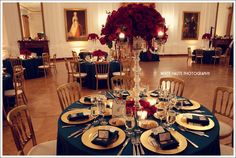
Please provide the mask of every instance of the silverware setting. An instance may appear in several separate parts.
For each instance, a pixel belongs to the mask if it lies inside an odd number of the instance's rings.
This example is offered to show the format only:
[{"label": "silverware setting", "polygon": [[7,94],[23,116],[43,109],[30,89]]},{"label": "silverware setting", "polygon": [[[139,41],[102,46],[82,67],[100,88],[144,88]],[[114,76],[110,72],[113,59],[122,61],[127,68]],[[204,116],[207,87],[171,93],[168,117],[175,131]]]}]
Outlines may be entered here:
[{"label": "silverware setting", "polygon": [[60,127],[65,128],[76,127],[76,125],[63,125]]},{"label": "silverware setting", "polygon": [[137,143],[140,148],[140,151],[142,155],[145,155],[145,153],[143,149],[142,145],[140,141],[140,137],[137,137],[136,140]]},{"label": "silverware setting", "polygon": [[82,132],[91,126],[91,124],[88,124],[86,127],[78,130],[69,135],[67,138],[70,138],[77,135],[78,134],[82,133]]},{"label": "silverware setting", "polygon": [[188,142],[196,148],[199,148],[199,146],[187,138],[185,137]]},{"label": "silverware setting", "polygon": [[131,138],[127,138],[125,142],[120,150],[117,155],[121,155],[121,154],[128,143],[129,143],[130,139]]},{"label": "silverware setting", "polygon": [[83,131],[74,136],[74,138],[76,138],[81,135],[87,130],[93,126],[94,125],[90,124],[82,130]]},{"label": "silverware setting", "polygon": [[135,143],[135,141],[136,143],[135,138],[131,138],[131,142],[133,147],[133,155],[136,155],[136,150],[135,145],[136,147]]},{"label": "silverware setting", "polygon": [[179,126],[177,127],[182,131],[191,133],[201,136],[209,137],[210,136],[201,131],[193,131],[183,127]]}]

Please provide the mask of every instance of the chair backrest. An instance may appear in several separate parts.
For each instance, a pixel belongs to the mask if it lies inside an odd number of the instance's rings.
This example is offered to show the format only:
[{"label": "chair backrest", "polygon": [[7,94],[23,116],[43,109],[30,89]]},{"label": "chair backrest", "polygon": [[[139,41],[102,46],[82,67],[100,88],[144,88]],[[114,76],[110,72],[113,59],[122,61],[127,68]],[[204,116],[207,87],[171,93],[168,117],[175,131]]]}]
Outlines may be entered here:
[{"label": "chair backrest", "polygon": [[196,56],[203,56],[203,50],[201,49],[197,49],[195,50]]},{"label": "chair backrest", "polygon": [[108,74],[109,72],[109,62],[104,61],[102,62],[95,62],[96,75],[97,74]]},{"label": "chair backrest", "polygon": [[160,81],[160,86],[165,90],[169,90],[170,93],[173,93],[177,95],[178,96],[182,96],[183,94],[185,84],[183,80],[177,78],[171,77],[163,77],[165,78],[161,78]]},{"label": "chair backrest", "polygon": [[37,143],[36,144],[36,139],[30,115],[28,109],[26,105],[20,105],[11,110],[7,115],[7,120],[10,127],[13,135],[14,141],[16,145],[18,152],[19,155],[24,155],[24,148],[31,139],[34,147]]},{"label": "chair backrest", "polygon": [[13,67],[17,65],[21,65],[22,67],[22,61],[19,57],[17,58],[9,58],[12,68],[13,70]]},{"label": "chair backrest", "polygon": [[[17,92],[20,90],[24,91],[24,77],[23,70],[21,71],[15,72],[13,78],[14,87],[15,91],[15,94],[19,94]],[[20,96],[16,95],[16,104],[19,105]]]},{"label": "chair backrest", "polygon": [[50,57],[48,53],[42,53],[43,65],[49,65],[50,63]]},{"label": "chair backrest", "polygon": [[74,74],[78,73],[80,78],[81,73],[80,68],[80,66],[81,62],[75,61],[71,61],[69,62],[70,64],[71,73]]},{"label": "chair backrest", "polygon": [[56,64],[56,54],[53,54],[53,58],[51,59],[53,64]]},{"label": "chair backrest", "polygon": [[79,58],[79,57],[77,53],[78,52],[72,51],[73,62],[74,61],[80,61],[78,60]]},{"label": "chair backrest", "polygon": [[188,54],[188,56],[191,57],[192,55],[191,47],[189,47],[187,48]]},{"label": "chair backrest", "polygon": [[233,88],[229,87],[217,87],[215,90],[213,104],[213,114],[217,114],[222,115],[229,118],[233,119],[233,112],[234,114],[233,106],[233,102],[234,98],[233,93]]},{"label": "chair backrest", "polygon": [[69,65],[69,61],[65,58],[64,58],[66,69],[68,74],[71,74],[72,72]]},{"label": "chair backrest", "polygon": [[115,76],[111,78],[111,84],[113,91],[115,88],[124,89],[126,84],[124,83],[125,81],[123,76]]},{"label": "chair backrest", "polygon": [[222,48],[218,47],[216,47],[215,50],[215,56],[219,56],[218,57],[222,55]]},{"label": "chair backrest", "polygon": [[67,107],[73,103],[79,100],[81,96],[81,88],[79,83],[75,82],[70,82],[72,83],[69,83],[62,85],[57,88],[57,92],[61,107],[62,111],[64,111],[66,107]]},{"label": "chair backrest", "polygon": [[24,71],[23,66],[21,65],[17,65],[13,66],[13,77],[15,73],[20,71]]}]

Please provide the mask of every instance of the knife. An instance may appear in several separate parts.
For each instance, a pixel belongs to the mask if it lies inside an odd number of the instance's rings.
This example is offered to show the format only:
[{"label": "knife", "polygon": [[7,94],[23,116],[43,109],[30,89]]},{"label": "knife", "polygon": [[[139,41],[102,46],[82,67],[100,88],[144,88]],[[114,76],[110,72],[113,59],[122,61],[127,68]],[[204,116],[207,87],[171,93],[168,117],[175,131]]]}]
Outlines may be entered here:
[{"label": "knife", "polygon": [[88,124],[83,130],[83,128],[78,130],[75,132],[69,135],[67,138],[70,138],[74,136],[82,131],[90,125],[92,124]]},{"label": "knife", "polygon": [[78,134],[73,137],[76,138],[82,134],[91,127],[92,127],[92,124],[89,124],[86,128],[82,129],[84,130]]},{"label": "knife", "polygon": [[117,155],[121,155],[121,154],[126,146],[130,140],[130,138],[128,138],[125,142],[120,150]]}]

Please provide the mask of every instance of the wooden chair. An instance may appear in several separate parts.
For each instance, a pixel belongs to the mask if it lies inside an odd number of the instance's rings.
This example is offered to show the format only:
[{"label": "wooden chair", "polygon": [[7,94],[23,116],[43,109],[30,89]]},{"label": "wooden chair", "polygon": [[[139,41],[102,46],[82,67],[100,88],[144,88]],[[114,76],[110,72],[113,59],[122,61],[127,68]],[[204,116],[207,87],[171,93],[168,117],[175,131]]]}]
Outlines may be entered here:
[{"label": "wooden chair", "polygon": [[[22,65],[17,65],[13,66],[13,78],[17,72],[22,72],[20,71],[24,72],[24,69]],[[23,74],[23,78],[24,80],[24,76]]]},{"label": "wooden chair", "polygon": [[128,59],[124,59],[120,60],[120,71],[118,72],[114,72],[112,73],[114,77],[115,76],[124,76],[126,74],[130,74],[130,73],[132,70],[133,62],[131,58],[126,58]]},{"label": "wooden chair", "polygon": [[170,93],[173,93],[178,96],[182,96],[183,94],[185,84],[183,80],[177,78],[169,77],[163,77],[165,78],[161,78],[160,81],[160,87],[161,87],[166,90],[169,90]]},{"label": "wooden chair", "polygon": [[79,83],[75,82],[70,82],[72,83],[67,83],[62,85],[57,88],[57,93],[60,103],[62,111],[64,111],[66,107],[67,107],[73,103],[79,100],[81,96],[81,88]]},{"label": "wooden chair", "polygon": [[72,76],[72,80],[73,79],[72,70],[70,69],[70,65],[69,61],[65,58],[64,59],[66,68],[68,76],[67,82],[69,83]]},{"label": "wooden chair", "polygon": [[23,155],[25,154],[24,149],[30,140],[32,140],[33,146],[28,153],[28,155],[56,155],[56,140],[45,142],[37,145],[36,139],[31,119],[28,109],[26,105],[21,105],[17,107],[16,107],[9,112],[7,116],[7,120],[9,125],[10,125],[14,140],[16,147],[18,151],[18,155]]},{"label": "wooden chair", "polygon": [[189,59],[190,60],[192,61],[192,57],[194,57],[196,56],[192,54],[191,47],[188,47],[187,50],[188,54],[187,61],[187,63]]},{"label": "wooden chair", "polygon": [[[25,105],[28,101],[27,98],[25,94],[24,87],[24,80],[23,71],[18,71],[20,72],[15,72],[14,77],[13,75],[13,79],[14,89],[12,89],[4,91],[4,96],[8,98],[10,97],[15,97],[15,101],[17,106],[21,105],[20,104],[20,100],[22,99],[22,100]],[[8,100],[7,98],[7,103],[8,101]]]},{"label": "wooden chair", "polygon": [[43,69],[44,73],[45,78],[46,77],[48,72],[50,71],[50,58],[48,53],[42,53],[43,65],[38,66],[39,69]]},{"label": "wooden chair", "polygon": [[50,67],[50,68],[54,69],[55,74],[57,72],[56,63],[56,54],[53,54],[53,58],[51,59],[49,60],[51,60],[49,65]]},{"label": "wooden chair", "polygon": [[215,55],[213,56],[212,57],[214,61],[214,65],[215,64],[217,59],[218,59],[220,63],[220,59],[222,54],[222,49],[218,47],[216,47],[215,51]]},{"label": "wooden chair", "polygon": [[[233,119],[233,112],[234,114],[233,105],[233,88],[229,87],[217,87],[214,94],[213,107],[213,111],[212,109],[213,114],[218,116],[220,120],[225,120],[227,119],[232,121]],[[220,130],[220,139],[223,139],[232,135],[233,131],[232,127],[228,124],[224,122],[219,120]]]},{"label": "wooden chair", "polygon": [[109,80],[109,62],[105,61],[101,62],[95,62],[95,67],[96,73],[95,78],[96,76],[96,89],[98,89],[99,85],[98,87],[99,80],[107,80],[107,85],[108,89],[110,89]]},{"label": "wooden chair", "polygon": [[70,65],[73,78],[73,81],[77,81],[78,78],[80,81],[81,87],[82,85],[82,79],[86,77],[87,75],[87,73],[85,73],[81,72],[80,66],[81,62],[74,61],[70,61]]},{"label": "wooden chair", "polygon": [[126,89],[126,84],[125,83],[124,76],[115,76],[111,78],[111,84],[112,90],[113,90],[118,87],[120,89]]},{"label": "wooden chair", "polygon": [[230,146],[225,145],[221,144],[220,145],[220,152],[222,156],[225,155],[231,155],[232,157],[234,149]]},{"label": "wooden chair", "polygon": [[197,60],[200,59],[201,59],[201,63],[202,65],[203,54],[203,50],[201,49],[196,49],[195,52],[196,53],[195,56],[195,61],[197,64]]},{"label": "wooden chair", "polygon": [[230,50],[231,49],[227,48],[224,54],[223,54],[219,57],[224,60],[224,64],[226,64],[227,58],[229,56]]},{"label": "wooden chair", "polygon": [[[22,61],[19,57],[17,58],[9,58],[11,65],[12,69],[14,69],[14,66],[19,66],[17,67],[23,68],[23,70],[24,72],[26,68],[23,67]],[[16,71],[21,71],[17,69],[16,69]]]}]

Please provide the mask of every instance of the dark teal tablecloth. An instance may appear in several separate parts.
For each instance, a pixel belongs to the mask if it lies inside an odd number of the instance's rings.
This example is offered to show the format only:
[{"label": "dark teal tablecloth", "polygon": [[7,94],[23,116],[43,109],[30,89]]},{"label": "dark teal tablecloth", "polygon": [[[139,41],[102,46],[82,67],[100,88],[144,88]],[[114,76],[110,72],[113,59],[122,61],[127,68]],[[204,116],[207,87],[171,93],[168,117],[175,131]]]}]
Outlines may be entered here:
[{"label": "dark teal tablecloth", "polygon": [[[215,51],[213,50],[203,50],[203,58],[202,62],[206,64],[210,64],[214,63],[214,59],[211,57],[215,55]],[[192,54],[195,55],[196,54],[195,49]],[[193,55],[192,60],[195,60],[195,58]],[[219,60],[216,60],[216,63],[219,63]],[[200,59],[197,61],[200,62]]]},{"label": "dark teal tablecloth", "polygon": [[[40,58],[34,58],[30,59],[22,60],[22,65],[25,69],[24,74],[25,79],[29,79],[38,78],[44,76],[44,75],[43,71],[40,72],[38,68],[38,66],[42,65],[43,63],[43,62],[42,58],[38,57]],[[11,66],[10,60],[8,59],[4,60],[3,61],[3,67],[5,67],[6,68],[8,73],[12,75],[13,74],[13,70]]]},{"label": "dark teal tablecloth", "polygon": [[[61,129],[62,125],[66,125],[66,124],[62,122],[60,118],[58,120],[58,125],[57,146],[57,155],[117,155],[118,151],[121,149],[122,145],[119,146],[105,151],[100,151],[92,149],[89,148],[82,144],[81,139],[81,137],[68,139],[67,136],[68,136],[72,133],[83,127],[85,127],[85,125],[79,125],[75,127],[71,128],[62,128]],[[210,136],[209,138],[205,137],[198,136],[190,133],[179,131],[181,133],[185,136],[190,139],[199,146],[198,150],[188,143],[188,144],[187,148],[182,152],[178,154],[181,155],[220,155],[219,140],[219,125],[217,120],[214,116],[214,118],[212,118],[215,124],[214,128],[205,132]],[[132,145],[130,142],[125,148],[122,154],[123,155],[132,155]],[[76,103],[75,103],[68,107],[70,108],[72,107],[85,108],[89,108],[88,106],[83,105]],[[158,155],[155,153],[150,151],[145,148],[144,147],[145,154],[148,155]],[[201,106],[200,110],[204,110],[205,114],[209,114],[213,114],[205,108]],[[149,117],[152,119],[157,120],[153,117]],[[67,111],[66,109],[63,113]],[[108,121],[109,117],[107,117]]]},{"label": "dark teal tablecloth", "polygon": [[158,54],[153,54],[149,52],[141,52],[140,55],[140,61],[160,61],[159,56]]},{"label": "dark teal tablecloth", "polygon": [[[13,106],[15,103],[15,97],[7,98],[4,97],[4,91],[7,90],[14,89],[12,75],[7,73],[8,74],[3,75],[2,78],[3,84],[2,82],[3,89],[2,93],[3,99],[3,103],[4,107],[6,107],[8,103],[9,105],[7,106]],[[5,100],[8,99],[8,101]]]},{"label": "dark teal tablecloth", "polygon": [[[96,89],[96,81],[95,74],[96,76],[95,64],[93,63],[88,62],[85,62],[81,63],[81,72],[86,72],[87,74],[87,75],[85,79],[85,83],[84,81],[83,86],[91,89]],[[117,72],[120,71],[120,65],[118,61],[111,61],[110,63],[109,78],[113,77],[112,74],[113,72]],[[106,88],[107,86],[107,82],[106,80],[102,80],[100,81],[99,82],[99,88]]]}]

